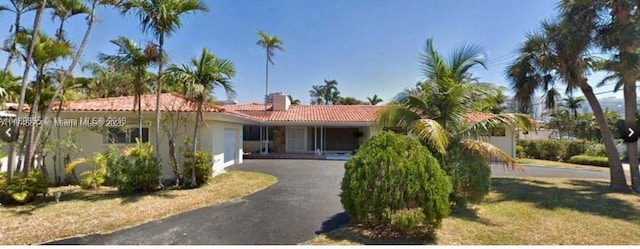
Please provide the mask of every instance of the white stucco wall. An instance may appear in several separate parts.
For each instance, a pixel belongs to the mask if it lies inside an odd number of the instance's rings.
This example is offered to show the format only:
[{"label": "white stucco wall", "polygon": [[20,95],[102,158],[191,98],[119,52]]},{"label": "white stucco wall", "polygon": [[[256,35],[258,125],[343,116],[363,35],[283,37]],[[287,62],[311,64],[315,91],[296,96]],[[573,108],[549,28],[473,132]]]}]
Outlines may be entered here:
[{"label": "white stucco wall", "polygon": [[[235,147],[234,164],[242,163],[242,124],[236,122],[225,120],[221,120],[220,115],[214,116],[205,114],[206,124],[201,124],[199,130],[199,149],[210,151],[214,156],[214,162],[212,166],[216,174],[230,165],[222,165],[222,159],[224,156],[224,129],[233,129],[237,131]],[[91,157],[97,152],[101,153],[107,151],[111,143],[103,143],[103,134],[91,130],[86,128],[74,127],[61,127],[59,130],[62,140],[72,131],[78,132],[73,139],[77,149],[72,149],[70,155],[71,160],[81,157]],[[169,157],[169,151],[168,138],[163,130],[160,137],[161,147],[162,172],[163,178],[172,179],[174,176]],[[135,114],[131,113],[77,113],[66,113],[61,117],[70,118],[105,116],[123,116],[127,118],[128,126],[137,127],[137,119]],[[180,150],[184,146],[184,142],[187,137],[192,139],[194,126],[193,122],[188,122],[183,130],[181,135],[176,139],[176,155],[179,163],[182,163],[182,156]],[[155,145],[155,125],[151,124],[154,119],[153,113],[145,113],[142,119],[150,124],[143,126],[149,128],[149,142]],[[64,176],[64,153],[61,153],[57,160],[56,166],[58,174],[61,178]],[[53,158],[54,152],[51,152],[47,158],[46,162],[48,171],[53,179],[54,173],[54,163]],[[76,172],[78,176],[82,172],[90,169],[90,166],[82,166],[77,168]],[[50,138],[53,143],[57,138],[57,130],[55,127]],[[125,144],[118,144],[119,147],[128,146]]]}]

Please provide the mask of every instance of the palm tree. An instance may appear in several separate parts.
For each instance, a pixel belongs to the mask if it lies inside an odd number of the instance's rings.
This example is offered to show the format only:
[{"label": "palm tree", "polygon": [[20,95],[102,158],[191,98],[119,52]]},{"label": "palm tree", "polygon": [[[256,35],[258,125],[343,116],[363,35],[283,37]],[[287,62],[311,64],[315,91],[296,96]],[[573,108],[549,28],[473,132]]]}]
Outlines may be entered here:
[{"label": "palm tree", "polygon": [[110,42],[118,47],[117,54],[113,55],[101,54],[99,56],[99,61],[104,63],[105,62],[115,66],[125,72],[131,72],[134,78],[133,82],[135,98],[134,99],[134,110],[137,109],[138,115],[138,122],[139,138],[142,138],[142,123],[141,96],[148,90],[145,84],[145,80],[147,73],[147,69],[151,66],[159,62],[161,57],[158,53],[156,44],[149,43],[144,49],[137,46],[134,42],[127,38],[122,36],[112,40]]},{"label": "palm tree", "polygon": [[67,20],[72,17],[76,15],[83,14],[89,14],[91,10],[90,10],[88,6],[84,4],[81,0],[57,0],[50,3],[50,7],[53,8],[53,13],[52,20],[59,19],[60,21],[59,27],[56,31],[56,37],[58,41],[64,40],[64,26]]},{"label": "palm tree", "polygon": [[367,97],[367,99],[371,105],[376,105],[382,102],[384,100],[380,99],[377,95],[372,96],[374,97]]},{"label": "palm tree", "polygon": [[379,125],[385,128],[399,128],[416,136],[436,155],[442,165],[449,167],[465,167],[464,160],[484,160],[488,161],[497,160],[501,161],[509,168],[518,168],[519,166],[515,159],[497,147],[480,139],[493,130],[509,127],[526,131],[532,128],[532,123],[527,115],[521,114],[501,114],[491,115],[481,120],[472,120],[467,117],[471,114],[478,88],[470,81],[467,73],[475,67],[484,67],[485,63],[482,51],[478,46],[467,45],[455,50],[451,58],[445,59],[435,49],[431,39],[428,39],[423,52],[420,56],[420,65],[426,79],[422,84],[405,90],[395,97],[378,116]]},{"label": "palm tree", "polygon": [[[24,57],[25,64],[22,78],[18,108],[16,115],[17,118],[22,118],[22,113],[24,106],[30,71],[32,65],[34,52],[39,36],[35,35],[33,39],[31,39],[25,58]],[[11,135],[13,141],[10,145],[9,152],[7,178],[7,182],[10,183],[13,175],[13,167],[15,159],[15,151],[20,130],[16,127]],[[47,0],[42,0],[35,3],[37,7],[36,15],[35,16],[32,34],[39,34],[41,23],[43,13],[47,4]],[[18,39],[17,34],[14,38]],[[20,27],[16,25],[16,29]],[[23,146],[28,145],[23,143]]]},{"label": "palm tree", "polygon": [[340,93],[337,88],[338,82],[335,80],[329,80],[325,79],[324,81],[325,85],[323,86],[324,88],[324,103],[327,104],[331,103],[332,104],[336,104],[336,102],[338,102],[340,97]]},{"label": "palm tree", "polygon": [[586,101],[585,100],[584,98],[580,97],[574,97],[571,95],[569,95],[569,96],[563,99],[564,103],[564,106],[570,110],[574,117],[575,118],[579,117],[578,116],[578,114],[577,110],[582,107],[582,102]]},{"label": "palm tree", "polygon": [[324,86],[318,85],[314,85],[313,87],[312,85],[312,90],[309,91],[310,97],[312,98],[311,103],[313,105],[322,105],[324,102],[325,91]]},{"label": "palm tree", "polygon": [[[182,81],[186,83],[187,94],[188,98],[197,104],[197,108],[193,139],[193,153],[197,153],[198,143],[198,136],[200,119],[202,116],[204,103],[208,101],[215,87],[222,87],[225,91],[228,97],[232,97],[235,93],[231,80],[235,75],[235,67],[233,63],[226,59],[219,58],[212,54],[208,49],[204,48],[199,58],[191,58],[191,65],[174,66],[168,69],[172,73],[178,76]],[[192,176],[191,185],[196,187],[195,166],[192,171]]]},{"label": "palm tree", "polygon": [[[7,11],[12,12],[15,16],[15,22],[11,25],[10,32],[14,32],[13,33],[12,39],[16,37],[18,33],[23,30],[21,23],[22,15],[26,13],[37,9],[39,7],[34,0],[10,0],[10,6],[0,5],[0,11]],[[16,42],[12,40],[9,44],[10,44],[8,49],[9,55],[8,55],[6,64],[4,68],[4,73],[8,72],[13,61],[17,55],[17,46]]]},{"label": "palm tree", "polygon": [[289,100],[292,105],[298,105],[300,104],[300,100],[299,99],[295,99],[290,95],[288,95]]},{"label": "palm tree", "polygon": [[[164,48],[165,38],[169,37],[174,33],[182,26],[181,17],[186,14],[198,11],[203,11],[208,12],[209,10],[203,1],[197,0],[126,0],[121,5],[121,14],[132,12],[139,18],[140,24],[144,33],[151,32],[158,40],[158,54],[164,54]],[[156,92],[155,143],[155,148],[156,158],[160,158],[160,142],[161,124],[160,99],[162,87],[162,74],[164,61],[158,62],[158,69],[156,85]]]},{"label": "palm tree", "polygon": [[[640,48],[640,42],[637,38],[640,34],[640,23],[635,16],[640,4],[636,1],[608,1],[604,0],[586,1],[565,1],[560,2],[563,17],[573,20],[589,28],[590,34],[595,34],[594,40],[599,49],[605,52],[613,52],[614,56],[605,62],[601,69],[615,73],[610,77],[604,80],[617,80],[614,90],[623,89],[625,107],[624,119],[627,127],[633,127],[636,119],[637,105],[637,81],[640,76],[640,70],[638,58],[638,52]],[[640,173],[638,155],[638,149],[636,143],[627,143],[627,150],[631,174],[632,189],[640,192]]]},{"label": "palm tree", "polygon": [[[573,24],[574,19],[563,19],[558,22],[543,22],[541,31],[529,34],[519,51],[520,55],[507,69],[506,73],[516,93],[515,97],[521,105],[527,105],[531,103],[531,97],[537,89],[549,90],[555,81],[563,81],[567,86],[566,92],[571,93],[574,89],[579,88],[592,108],[594,114],[599,127],[607,127],[607,123],[599,102],[585,76],[589,69],[589,59],[587,53],[591,43],[590,33],[592,29],[588,23]],[[618,191],[624,191],[628,189],[619,155],[616,149],[611,132],[607,129],[600,130],[610,164],[611,180],[611,189]]]},{"label": "palm tree", "polygon": [[[71,45],[64,41],[57,41],[50,38],[42,33],[35,35],[32,33],[21,32],[16,39],[21,51],[20,54],[25,59],[29,51],[27,48],[33,40],[37,40],[33,52],[33,62],[35,70],[35,82],[33,87],[34,95],[34,99],[30,109],[29,117],[36,117],[39,108],[41,104],[43,90],[48,86],[50,81],[49,68],[52,64],[71,55]],[[23,143],[26,149],[24,163],[24,173],[28,173],[30,169],[34,153],[38,144],[35,134],[36,126],[30,126],[26,131]],[[33,38],[38,36],[38,40]]]},{"label": "palm tree", "polygon": [[7,102],[17,102],[17,94],[19,91],[19,84],[20,78],[16,77],[10,72],[0,72],[0,102],[3,104]]},{"label": "palm tree", "polygon": [[272,36],[268,34],[263,31],[258,31],[259,39],[256,44],[265,49],[266,55],[266,59],[265,92],[265,112],[267,108],[268,88],[269,64],[274,64],[272,57],[275,56],[275,50],[284,51],[283,47],[283,43],[278,36]]}]

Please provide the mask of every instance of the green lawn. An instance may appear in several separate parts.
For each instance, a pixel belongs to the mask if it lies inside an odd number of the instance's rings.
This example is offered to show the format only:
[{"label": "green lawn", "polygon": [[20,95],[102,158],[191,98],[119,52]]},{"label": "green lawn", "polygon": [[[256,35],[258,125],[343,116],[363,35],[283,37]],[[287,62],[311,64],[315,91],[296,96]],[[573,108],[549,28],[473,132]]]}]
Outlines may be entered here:
[{"label": "green lawn", "polygon": [[607,167],[588,165],[584,165],[574,164],[562,162],[553,161],[537,159],[519,158],[521,159],[517,159],[518,163],[526,165],[545,166],[564,168],[573,168],[578,169],[593,170],[605,172],[609,172],[609,168]]},{"label": "green lawn", "polygon": [[34,244],[62,238],[85,234],[100,233],[106,233],[140,224],[198,208],[217,204],[247,195],[263,189],[275,183],[275,177],[261,173],[233,171],[227,173],[214,178],[206,185],[196,189],[180,190],[169,190],[143,195],[122,196],[117,194],[117,190],[113,188],[103,187],[97,191],[81,189],[77,186],[51,188],[50,193],[59,191],[63,192],[60,203],[57,203],[51,198],[28,205],[22,206],[0,206],[0,244]]},{"label": "green lawn", "polygon": [[431,237],[427,236],[408,238],[404,236],[353,226],[344,227],[316,237],[304,244],[328,245],[341,244],[433,244],[454,245],[487,244],[492,245],[539,244],[569,244],[588,245],[637,244],[640,240],[640,195],[630,194],[608,193],[608,182],[595,180],[582,180],[539,178],[494,178],[493,190],[485,201],[471,209],[457,211],[443,221],[443,226]]}]

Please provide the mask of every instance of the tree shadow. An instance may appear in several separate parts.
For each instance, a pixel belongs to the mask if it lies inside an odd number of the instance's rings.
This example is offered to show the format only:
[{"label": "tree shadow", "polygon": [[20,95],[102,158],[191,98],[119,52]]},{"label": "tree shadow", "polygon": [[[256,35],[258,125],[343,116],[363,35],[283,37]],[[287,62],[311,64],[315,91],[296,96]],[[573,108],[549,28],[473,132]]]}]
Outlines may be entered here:
[{"label": "tree shadow", "polygon": [[403,233],[395,231],[389,227],[385,227],[379,226],[375,227],[367,226],[362,224],[350,223],[348,215],[343,212],[334,215],[322,223],[320,230],[316,231],[316,234],[322,234],[328,238],[335,241],[341,241],[343,240],[368,245],[387,245],[391,244],[398,245],[417,245],[434,244],[436,240],[434,232],[417,229],[409,233]]},{"label": "tree shadow", "polygon": [[489,226],[496,226],[496,223],[492,222],[489,220],[478,215],[478,210],[472,207],[454,207],[450,213],[450,217],[453,217],[462,219],[467,221],[474,222],[484,225]]},{"label": "tree shadow", "polygon": [[[494,178],[492,183],[493,189],[499,196],[485,202],[493,203],[507,201],[529,202],[533,204],[538,208],[553,210],[559,208],[563,208],[626,221],[636,219],[640,219],[640,209],[629,202],[607,195],[611,193],[607,182],[600,181],[580,180],[571,180],[565,181],[565,186],[559,186],[542,181],[519,178]],[[637,195],[628,193],[630,194],[622,194],[621,198],[628,197],[637,197]]]},{"label": "tree shadow", "polygon": [[43,197],[38,197],[32,202],[21,205],[17,203],[3,203],[2,207],[3,211],[18,215],[33,215],[33,212],[37,210],[48,206],[57,204],[55,194],[57,192],[61,193],[59,200],[60,203],[71,201],[81,201],[92,202],[115,199],[121,199],[120,204],[125,205],[137,202],[143,198],[149,196],[165,198],[174,198],[178,196],[163,190],[162,191],[130,194],[123,194],[114,189],[101,188],[103,189],[93,190],[89,190],[77,189],[67,189],[53,192]]}]

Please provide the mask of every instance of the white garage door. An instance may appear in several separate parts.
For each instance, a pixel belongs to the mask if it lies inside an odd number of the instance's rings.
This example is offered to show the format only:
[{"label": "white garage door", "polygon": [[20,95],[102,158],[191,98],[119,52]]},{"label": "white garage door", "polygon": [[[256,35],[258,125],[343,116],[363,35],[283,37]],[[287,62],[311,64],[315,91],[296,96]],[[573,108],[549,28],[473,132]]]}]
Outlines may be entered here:
[{"label": "white garage door", "polygon": [[233,129],[225,129],[224,146],[224,167],[228,166],[233,165],[235,161],[236,151],[236,143],[237,131]]}]

